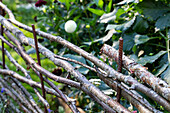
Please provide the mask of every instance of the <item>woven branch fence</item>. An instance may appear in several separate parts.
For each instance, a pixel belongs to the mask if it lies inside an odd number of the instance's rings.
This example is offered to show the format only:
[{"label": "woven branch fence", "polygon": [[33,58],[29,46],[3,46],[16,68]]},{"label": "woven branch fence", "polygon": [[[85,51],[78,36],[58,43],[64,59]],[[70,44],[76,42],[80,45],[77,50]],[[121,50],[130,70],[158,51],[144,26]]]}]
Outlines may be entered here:
[{"label": "woven branch fence", "polygon": [[[2,58],[5,55],[9,60],[12,63],[16,66],[18,70],[24,74],[25,76],[20,75],[17,71],[15,72],[13,71],[5,65],[5,61],[1,59],[0,64],[3,68],[0,69],[0,87],[1,89],[0,98],[3,102],[10,98],[21,107],[17,109],[13,102],[8,101],[8,106],[10,106],[12,110],[18,113],[22,111],[29,113],[37,113],[50,112],[50,106],[48,102],[45,97],[45,94],[49,94],[54,95],[58,98],[62,99],[68,106],[70,110],[74,113],[82,112],[76,106],[76,99],[70,98],[59,89],[53,82],[64,84],[78,89],[82,91],[92,98],[92,99],[102,107],[104,111],[111,113],[125,113],[132,112],[123,106],[115,99],[105,94],[97,87],[93,84],[82,74],[72,66],[69,62],[73,62],[83,66],[96,73],[100,79],[104,82],[111,88],[116,91],[120,90],[120,96],[125,98],[130,103],[137,108],[139,112],[144,113],[161,112],[149,103],[140,93],[144,94],[152,100],[163,106],[166,110],[170,112],[170,88],[168,84],[164,81],[159,78],[155,77],[152,73],[148,72],[146,68],[135,62],[124,55],[122,57],[122,64],[125,69],[135,76],[125,75],[115,70],[111,67],[96,57],[64,39],[59,36],[54,36],[48,33],[41,31],[37,29],[35,31],[30,27],[24,24],[17,21],[14,16],[10,9],[9,9],[0,1],[0,7],[8,14],[9,18],[4,18],[2,13],[0,16],[1,30],[0,38],[2,41],[2,46],[0,46],[0,50],[2,51]],[[62,57],[55,54],[51,51],[39,43],[37,48],[36,43],[34,39],[25,36],[23,32],[19,29],[23,29],[33,33],[40,36],[60,44],[77,53],[93,63],[95,67],[91,67],[78,61],[67,58]],[[71,75],[75,78],[75,80],[55,75],[47,70],[45,69],[30,56],[26,53],[25,46],[22,45],[30,46],[38,50],[39,53],[43,55],[50,60],[57,66],[61,67]],[[15,60],[7,49],[4,48],[4,43],[15,51],[17,55],[21,56],[29,68],[31,68],[41,79],[41,83],[37,83],[36,81],[32,80],[30,73]],[[115,49],[108,45],[104,44],[100,52],[116,62],[119,63],[119,51]],[[45,110],[39,107],[38,103],[34,100],[32,94],[20,83],[25,83],[32,87],[35,93],[44,106]],[[43,92],[43,96],[39,91],[39,88]]]}]

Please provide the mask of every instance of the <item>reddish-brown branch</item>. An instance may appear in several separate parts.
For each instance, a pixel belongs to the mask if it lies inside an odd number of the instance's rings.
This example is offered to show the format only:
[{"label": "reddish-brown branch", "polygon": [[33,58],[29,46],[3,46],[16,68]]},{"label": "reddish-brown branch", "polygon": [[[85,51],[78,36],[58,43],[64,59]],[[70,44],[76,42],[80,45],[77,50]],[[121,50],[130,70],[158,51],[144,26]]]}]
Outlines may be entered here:
[{"label": "reddish-brown branch", "polygon": [[[41,67],[40,57],[38,49],[37,39],[35,31],[35,27],[33,24],[32,27],[34,38],[36,51],[38,63]],[[40,77],[42,88],[43,98],[46,99],[46,96],[44,86],[43,78],[41,73],[40,72]],[[45,107],[44,111],[46,112],[44,113],[47,113],[47,108],[48,107],[44,106]]]},{"label": "reddish-brown branch", "polygon": [[[121,74],[122,70],[122,60],[123,46],[123,38],[120,38],[119,41],[119,59],[118,68],[118,72],[120,72]],[[118,85],[117,88],[117,101],[120,102],[121,94],[121,87],[120,89]]]}]

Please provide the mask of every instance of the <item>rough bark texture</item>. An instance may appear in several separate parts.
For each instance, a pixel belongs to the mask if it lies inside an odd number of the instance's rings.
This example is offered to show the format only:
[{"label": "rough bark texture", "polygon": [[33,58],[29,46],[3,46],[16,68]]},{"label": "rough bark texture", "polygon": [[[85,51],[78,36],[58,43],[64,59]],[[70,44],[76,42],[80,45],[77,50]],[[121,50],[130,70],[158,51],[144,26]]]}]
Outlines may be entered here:
[{"label": "rough bark texture", "polygon": [[[145,83],[147,84],[154,89],[154,91],[158,92],[160,94],[169,101],[170,101],[170,88],[167,83],[159,78],[158,78],[151,73],[147,71],[147,69],[141,65],[136,63],[136,62],[128,58],[127,56],[123,55],[123,67],[126,68],[129,72],[133,73]],[[101,52],[105,54],[111,58],[118,63],[118,50],[117,50],[106,44],[103,44],[105,45],[101,48]]]},{"label": "rough bark texture", "polygon": [[[123,55],[123,66],[129,71],[133,73],[140,79],[144,82],[148,84],[153,90],[142,84],[132,77],[118,72],[111,67],[94,56],[73,44],[65,40],[59,36],[55,36],[36,29],[36,34],[40,36],[44,37],[52,41],[57,42],[70,49],[87,59],[91,61],[95,65],[95,69],[79,62],[70,59],[62,58],[56,55],[52,52],[40,44],[38,44],[39,52],[54,63],[54,64],[63,68],[70,74],[74,76],[77,81],[70,80],[53,74],[45,69],[41,66],[36,63],[25,51],[23,44],[28,45],[35,48],[34,40],[30,38],[25,36],[23,32],[22,32],[11,24],[12,23],[28,31],[32,32],[32,28],[28,26],[17,21],[12,13],[5,5],[0,2],[0,7],[4,9],[8,13],[9,17],[9,21],[2,16],[0,16],[0,23],[5,27],[4,32],[7,37],[8,37],[9,41],[8,41],[2,36],[0,36],[0,39],[9,46],[20,56],[24,59],[24,60],[39,77],[40,73],[44,75],[44,80],[51,88],[45,86],[45,91],[50,94],[55,95],[60,98],[68,105],[72,112],[77,113],[79,112],[73,101],[70,99],[50,81],[46,77],[50,78],[53,81],[68,85],[79,89],[83,91],[97,102],[106,112],[113,113],[117,112],[122,113],[122,112],[126,113],[131,112],[125,108],[119,103],[112,99],[112,97],[107,96],[94,85],[87,80],[87,78],[78,71],[69,63],[66,61],[71,61],[79,64],[97,73],[100,79],[106,83],[109,87],[116,91],[118,86],[121,90],[121,95],[136,107],[140,112],[144,113],[148,113],[155,112],[159,113],[160,111],[151,106],[149,102],[138,93],[137,91],[144,94],[161,105],[170,112],[170,89],[168,85],[162,80],[149,73],[145,68],[140,65],[129,59]],[[36,94],[45,106],[49,108],[49,104],[39,93],[36,88],[41,88],[41,84],[36,82],[32,80],[28,72],[13,59],[9,52],[5,48],[5,52],[10,61],[25,75],[25,77],[21,76],[16,72],[12,71],[6,67],[6,69],[0,69],[0,75],[7,75],[12,79],[8,80],[5,76],[0,77],[0,86],[5,88],[6,94],[7,94],[20,105],[21,109],[27,112],[42,113],[42,111],[37,105],[30,94],[19,82],[24,82],[33,87]],[[113,48],[105,44],[100,51],[112,58],[118,63],[118,52]],[[0,98],[5,99],[4,95],[0,95]],[[20,110],[15,109],[16,113]],[[14,109],[13,105],[11,104],[12,109]],[[1,61],[0,65],[4,65]],[[121,81],[120,83],[116,81],[115,80]],[[11,85],[7,86],[9,82]],[[13,90],[8,90],[11,88]]]}]

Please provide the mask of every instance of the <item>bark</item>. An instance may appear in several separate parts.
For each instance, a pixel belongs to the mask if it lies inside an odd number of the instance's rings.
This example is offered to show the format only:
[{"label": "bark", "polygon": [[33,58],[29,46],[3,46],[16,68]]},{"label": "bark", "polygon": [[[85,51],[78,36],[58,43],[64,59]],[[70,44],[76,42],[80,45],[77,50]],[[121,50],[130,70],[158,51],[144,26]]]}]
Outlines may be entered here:
[{"label": "bark", "polygon": [[[156,101],[163,106],[169,111],[170,111],[170,103],[156,93],[145,86],[141,84],[136,80],[130,76],[126,76],[116,71],[112,68],[103,62],[92,55],[83,50],[82,49],[67,41],[58,36],[54,36],[44,32],[37,30],[36,29],[36,33],[40,36],[47,37],[45,38],[52,40],[50,41],[55,41],[65,46],[81,55],[92,62],[97,66],[107,72],[107,75],[104,77],[112,77],[117,79],[122,82],[126,83],[132,86],[136,86],[135,89],[145,94],[151,98]],[[27,37],[24,36],[22,32],[21,32],[16,28],[14,27],[7,21],[1,16],[0,18],[0,22],[17,37],[20,39],[21,43],[26,44],[30,44],[33,48],[34,46],[34,41],[28,40]],[[71,69],[71,71],[69,65],[64,65],[68,63],[62,63],[61,60],[57,59],[55,59],[57,63],[54,62],[55,64],[60,66],[66,69],[67,71],[68,69],[70,73],[75,76],[75,78],[79,80],[85,82],[83,83],[88,83],[88,81],[86,82],[82,79],[80,73],[78,73]],[[15,24],[22,28],[23,28],[29,31],[32,31],[31,28],[15,20],[16,23]],[[41,53],[45,55],[47,55],[51,57],[47,57],[51,60],[53,60],[53,58],[54,54],[48,54],[51,52],[49,51],[50,50],[44,51],[45,49],[43,48]],[[96,96],[100,99],[102,99],[102,101],[106,102],[107,99],[102,96],[103,98],[99,97],[101,96]],[[84,87],[91,88],[87,90],[90,90],[94,88],[95,87],[87,87],[90,85],[87,85]],[[113,103],[109,105],[116,109],[117,109],[117,107],[113,107],[114,105]],[[38,44],[40,52],[41,50],[40,43],[39,46]],[[13,21],[15,19],[10,19],[10,21]],[[36,67],[39,72],[38,68],[40,67]],[[96,95],[97,95],[97,93],[93,93]],[[1,7],[1,3],[0,5]],[[110,102],[109,100],[108,102]],[[153,95],[155,96],[152,96]],[[119,108],[118,109],[119,111]]]},{"label": "bark", "polygon": [[[164,107],[170,112],[169,93],[169,88],[165,82],[150,75],[146,75],[145,77],[143,73],[147,70],[142,68],[138,71],[139,66],[130,61],[126,62],[128,67],[124,67],[131,72],[135,73],[137,77],[138,77],[152,87],[154,91],[140,83],[132,77],[123,74],[116,71],[111,67],[100,60],[94,56],[90,54],[73,44],[69,42],[58,36],[54,36],[39,30],[36,30],[37,35],[44,37],[52,41],[55,41],[70,49],[89,60],[106,74],[98,74],[101,72],[95,70],[90,67],[86,66],[84,67],[91,69],[97,73],[101,80],[102,80],[112,88],[115,90],[117,89],[117,84],[122,90],[122,95],[142,112],[160,112],[152,107],[149,103],[134,90],[136,90],[146,95]],[[39,72],[55,81],[73,86],[78,88],[82,90],[90,96],[95,99],[95,101],[99,103],[106,111],[113,112],[115,110],[118,112],[129,112],[128,110],[108,96],[104,94],[96,87],[87,80],[81,73],[74,69],[72,65],[65,61],[63,61],[67,59],[60,58],[40,44],[38,44],[39,52],[45,56],[52,61],[56,65],[62,67],[76,78],[80,83],[57,76],[56,76],[35,63],[35,62],[25,51],[22,45],[23,44],[29,45],[35,48],[34,40],[25,36],[20,30],[15,27],[4,18],[0,15],[0,22],[4,25],[6,29],[5,33],[7,36],[16,46],[12,45],[2,37],[0,37],[5,42],[15,50],[18,54],[22,56],[22,57],[38,75]],[[18,26],[28,31],[32,32],[32,28],[17,21],[12,13],[5,5],[0,2],[0,6],[9,14],[9,21]],[[46,81],[57,93],[61,98],[67,102],[69,100],[65,100],[65,97],[62,97],[63,95],[56,87],[47,80]],[[12,72],[8,73],[6,70],[0,70],[1,73],[7,73],[12,76],[16,75],[18,73]],[[9,31],[13,33],[18,39],[18,40],[9,33]],[[121,84],[115,81],[116,80],[121,81]],[[157,92],[163,96],[162,97],[155,92]],[[28,79],[30,82],[35,82],[29,79]],[[24,78],[21,77],[24,83]],[[155,83],[154,86],[151,80]],[[130,85],[130,89],[127,85],[126,84]],[[124,58],[123,63],[124,65]]]},{"label": "bark", "polygon": [[10,96],[15,100],[19,102],[17,103],[20,103],[28,109],[31,111],[29,112],[33,112],[37,113],[37,112],[33,107],[28,101],[25,97],[21,97],[20,94],[15,91],[12,87],[7,84],[9,83],[5,83],[7,82],[1,78],[0,77],[0,81],[4,86],[4,87],[8,89],[8,91],[12,91],[11,92],[10,94],[14,96]]},{"label": "bark", "polygon": [[[54,58],[54,55],[56,55],[44,47],[39,44],[38,43],[39,51],[41,54],[48,56],[46,57],[53,61],[54,61],[55,64],[60,66],[62,67],[74,76],[82,85],[83,86],[92,93],[98,98],[102,101],[107,104],[112,108],[118,112],[130,112],[122,106],[122,105],[115,101],[111,98],[107,96],[103,93],[96,87],[87,80],[82,74],[75,70],[74,71],[74,67],[67,62],[59,59]],[[11,24],[1,16],[0,17],[0,22],[16,36],[20,40],[22,44],[28,44],[32,46],[33,47],[35,47],[34,42],[31,38],[27,38],[22,32]],[[41,73],[48,76],[50,78],[52,77],[52,73],[51,73],[44,69],[40,66],[36,64],[34,60],[28,55],[25,53],[22,47],[17,40],[16,41],[12,35],[10,37],[8,36],[12,42],[13,41],[16,44],[22,57],[32,66]],[[56,78],[58,79],[57,75]]]},{"label": "bark", "polygon": [[[151,73],[147,71],[147,69],[141,65],[136,63],[136,62],[128,58],[127,56],[123,55],[123,67],[127,69],[129,72],[133,73],[141,80],[148,85],[153,88],[153,90],[159,93],[160,94],[169,101],[170,101],[170,88],[167,83],[159,78],[158,78]],[[105,45],[101,48],[101,52],[105,54],[111,58],[118,63],[118,50],[117,50],[110,46],[106,44],[103,44]]]},{"label": "bark", "polygon": [[127,86],[125,87],[120,84],[119,85],[117,81],[114,81],[110,78],[106,78],[101,74],[105,74],[101,72],[100,73],[99,69],[90,67],[87,65],[72,59],[66,58],[56,55],[54,56],[57,58],[58,58],[68,61],[73,62],[77,64],[81,65],[86,68],[87,68],[92,71],[96,72],[100,78],[101,79],[111,88],[116,91],[117,91],[117,86],[119,86],[120,87],[122,91],[121,92],[122,96],[135,106],[139,111],[139,112],[143,113],[156,112],[161,112],[157,110],[150,105],[148,101],[141,96],[136,92],[128,89],[131,89]]},{"label": "bark", "polygon": [[[13,110],[17,113],[21,113],[21,111],[17,108],[15,106],[11,101],[8,106],[11,108],[13,109],[11,110]],[[0,93],[0,99],[1,97],[0,101],[1,100],[1,98],[4,103],[7,99],[8,100],[6,96]]]},{"label": "bark", "polygon": [[[61,79],[58,79],[58,82],[63,83],[69,85],[73,87],[75,87],[82,90],[83,91],[91,97],[102,106],[105,111],[112,113],[114,113],[114,110],[109,107],[108,105],[101,101],[97,98],[96,97],[96,96],[91,93],[86,89],[84,89],[86,88],[80,85],[80,84],[75,82],[68,79],[67,79],[60,77],[59,78]],[[21,55],[16,47],[14,46],[2,37],[0,35],[0,37],[6,44],[12,48],[20,55]],[[47,92],[47,93],[54,94],[57,96],[60,96],[57,94],[53,91],[52,92],[49,88],[48,91],[46,88]],[[35,84],[32,86],[33,85],[29,84],[33,87],[34,87],[34,85],[36,85],[36,88],[37,87],[41,88],[41,86],[37,86],[37,85],[38,84]],[[55,74],[53,80],[57,81],[56,80],[56,79]],[[6,32],[4,33],[7,33],[7,37],[9,32],[8,33]],[[46,81],[45,77],[44,80]],[[26,81],[21,81],[24,82]]]}]

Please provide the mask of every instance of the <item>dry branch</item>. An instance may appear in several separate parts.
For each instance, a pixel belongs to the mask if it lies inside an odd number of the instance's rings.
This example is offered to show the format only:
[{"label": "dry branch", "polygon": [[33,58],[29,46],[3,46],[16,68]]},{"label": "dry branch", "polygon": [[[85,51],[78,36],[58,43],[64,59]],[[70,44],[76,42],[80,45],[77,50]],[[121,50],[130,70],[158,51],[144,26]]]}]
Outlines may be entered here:
[{"label": "dry branch", "polygon": [[[83,50],[75,45],[65,40],[58,36],[54,36],[50,34],[43,32],[39,30],[36,30],[36,33],[40,36],[44,37],[52,41],[55,41],[65,46],[81,55],[92,62],[97,66],[101,68],[102,69],[107,72],[107,76],[105,77],[114,77],[120,81],[121,81],[128,84],[132,86],[136,86],[136,90],[137,90],[145,94],[145,93],[151,98],[156,101],[163,106],[168,110],[170,111],[170,103],[169,103],[161,97],[156,93],[145,86],[139,83],[133,78],[130,76],[126,76],[116,71],[115,70],[92,55]],[[9,20],[13,23],[21,28],[22,28],[28,31],[32,32],[32,28],[21,23],[15,20],[14,16],[13,15],[9,9],[4,5],[1,2],[0,5],[4,10],[8,12],[10,18]],[[11,29],[11,26],[7,25],[6,26],[10,31],[13,31],[13,34],[17,35],[17,32],[15,30]],[[0,23],[4,24],[5,27],[5,23],[2,22]],[[49,59],[51,60],[51,56]],[[27,42],[28,44],[28,39]],[[23,39],[22,41],[24,41]],[[63,67],[62,65],[61,67]]]},{"label": "dry branch", "polygon": [[[1,78],[0,77],[0,81],[4,86],[4,87],[8,89],[8,92],[12,92],[9,94],[16,102],[17,100],[17,103],[25,107],[24,108],[26,107],[26,109],[28,109],[32,111],[33,112],[37,113],[37,112],[33,107],[28,101],[27,99],[23,98],[20,97],[19,93],[18,93],[10,86],[9,86],[7,82]],[[1,73],[0,71],[0,74],[4,74],[5,73]]]},{"label": "dry branch", "polygon": [[[9,107],[13,108],[11,109],[13,110],[17,113],[21,113],[21,111],[17,108],[15,106],[12,102],[9,102]],[[4,103],[7,99],[8,100],[6,96],[0,93],[0,97],[3,101]]]},{"label": "dry branch", "polygon": [[[91,97],[98,103],[102,106],[105,111],[112,113],[114,113],[114,110],[109,107],[108,105],[101,101],[94,95],[88,91],[85,87],[81,86],[80,84],[70,80],[60,77],[58,77],[58,80],[55,75],[51,78],[55,81],[69,85],[73,87],[75,87],[82,90],[83,91]],[[1,39],[5,41],[3,42],[8,42],[6,44],[8,44],[8,46],[9,46],[15,50],[19,55],[21,55],[18,50],[18,48],[17,48],[11,44],[5,39],[4,38],[0,36]],[[54,94],[58,96],[57,94],[52,91],[48,89],[47,92],[51,94]],[[10,37],[12,35],[8,34],[10,33],[6,31],[6,33],[5,31],[6,35]],[[42,87],[40,86],[35,86],[40,88]],[[34,85],[36,85],[35,83]]]},{"label": "dry branch", "polygon": [[[40,52],[51,60],[53,60],[56,65],[59,65],[65,69],[73,75],[82,85],[83,86],[85,87],[92,93],[101,100],[107,104],[111,107],[118,112],[124,111],[125,112],[130,112],[122,106],[122,105],[115,101],[111,98],[103,93],[96,87],[87,80],[82,74],[75,70],[74,71],[74,67],[67,62],[59,59],[54,58],[54,55],[56,55],[44,47],[39,44],[38,47]],[[1,15],[0,17],[0,22],[9,30],[20,40],[22,44],[27,44],[32,46],[33,47],[35,46],[34,42],[31,38],[27,38],[20,30],[15,27],[4,18]],[[50,78],[52,77],[51,73],[44,69],[40,66],[36,64],[34,60],[28,55],[24,52],[23,47],[22,48],[18,41],[16,40],[11,38],[15,38],[11,35],[11,37],[10,40],[11,40],[16,44],[18,48],[20,53],[24,59],[25,60],[31,65],[35,68],[41,73],[49,77]]]},{"label": "dry branch", "polygon": [[[147,80],[147,82],[156,92],[155,92],[147,87],[143,85],[136,80],[130,76],[127,76],[120,73],[116,71],[112,68],[92,55],[71,43],[65,40],[58,36],[54,36],[50,34],[43,32],[39,30],[36,30],[36,33],[40,36],[44,37],[52,41],[55,41],[65,46],[84,57],[92,62],[97,66],[106,72],[108,73],[106,74],[100,74],[100,78],[106,83],[109,82],[111,87],[115,86],[113,84],[119,85],[124,92],[123,94],[127,94],[132,96],[137,105],[142,105],[138,108],[141,109],[146,109],[142,112],[144,112],[148,110],[149,113],[151,111],[158,112],[160,111],[155,110],[150,104],[145,101],[142,101],[138,100],[140,96],[133,91],[129,91],[126,85],[121,85],[124,83],[123,82],[129,85],[136,90],[141,92],[145,94],[153,100],[154,100],[164,107],[169,111],[170,111],[169,95],[169,90],[167,84],[163,81],[159,81],[159,79],[155,78],[154,78],[150,75],[146,77],[142,76],[140,72],[136,71],[136,69],[140,67],[136,66],[130,65],[131,62],[127,65],[131,68],[126,68],[130,71],[135,71],[133,72],[139,75],[136,75],[144,81]],[[17,47],[12,48],[14,49],[17,48],[18,52],[24,59],[29,65],[37,71],[54,80],[55,81],[60,82],[65,84],[69,84],[74,87],[78,87],[92,97],[101,105],[111,108],[117,111],[118,112],[124,111],[125,112],[130,112],[127,110],[118,103],[109,97],[105,95],[97,88],[92,84],[80,73],[76,70],[75,71],[74,67],[67,62],[60,59],[54,58],[55,54],[50,51],[44,47],[40,44],[38,44],[39,50],[41,53],[52,61],[58,66],[62,67],[75,77],[80,83],[76,84],[76,82],[72,81],[70,81],[61,77],[57,76],[54,75],[35,63],[35,62],[30,56],[25,53],[24,48],[20,45],[22,44],[26,44],[32,46],[34,49],[34,42],[31,38],[27,38],[22,32],[11,24],[4,18],[0,15],[0,22],[8,29],[4,32],[10,40],[15,43]],[[9,20],[14,24],[28,31],[32,32],[32,28],[21,23],[17,21],[12,13],[5,5],[0,2],[0,6],[6,11],[8,12],[9,16]],[[9,32],[9,31],[13,33],[19,40],[20,42],[13,37]],[[159,82],[159,84],[152,84],[151,79],[153,79],[157,82]],[[115,82],[112,82],[116,79],[115,78],[123,83],[119,84]],[[166,98],[166,100],[156,93],[157,92]],[[129,98],[129,101],[131,101],[129,97],[128,95],[127,99]],[[163,87],[163,89],[159,88]],[[109,107],[107,105],[111,106]],[[135,96],[137,95],[138,97]],[[111,111],[114,112],[113,110]]]},{"label": "dry branch", "polygon": [[113,81],[112,78],[107,78],[103,77],[103,75],[101,74],[103,74],[100,70],[96,68],[97,72],[98,72],[97,74],[99,77],[101,79],[111,88],[116,91],[117,90],[117,86],[119,86],[121,88],[121,92],[122,96],[135,106],[141,113],[157,112],[159,113],[161,112],[157,110],[150,105],[148,101],[141,96],[135,91],[133,90],[129,90],[129,88],[127,85],[125,88],[125,85],[121,85],[124,83],[119,84],[121,83],[116,82],[118,81]]},{"label": "dry branch", "polygon": [[[60,95],[61,99],[65,100],[64,101],[70,108],[74,113],[79,113],[79,111],[73,102],[68,100],[68,99],[62,92],[62,91],[57,88],[52,82],[47,79],[48,78],[43,77],[43,79],[47,84],[48,82],[48,86],[49,85]],[[31,66],[31,67],[36,74],[40,77],[40,73],[34,68]]]},{"label": "dry branch", "polygon": [[[145,94],[163,106],[169,111],[170,111],[170,103],[166,101],[166,100],[150,89],[136,81],[135,79],[130,76],[126,76],[116,71],[115,70],[92,55],[88,53],[80,48],[65,40],[58,36],[54,36],[44,32],[37,30],[36,29],[36,33],[40,36],[42,36],[49,39],[53,41],[55,41],[65,46],[81,55],[92,62],[96,65],[102,69],[107,72],[107,76],[104,77],[114,77],[120,81],[121,81],[128,84],[132,86],[136,86],[135,89]],[[25,40],[26,38],[25,36],[13,27],[2,17],[0,18],[1,22],[4,26],[15,34],[19,38],[20,35],[22,38],[21,42],[29,44],[29,40]],[[10,21],[17,25],[18,26],[32,32],[32,31],[31,27],[29,27],[15,20],[15,18],[10,18]],[[41,53],[44,54],[48,55],[51,57],[47,57],[51,60],[51,58],[54,58],[48,53],[49,51],[49,50]],[[59,64],[62,62],[57,62],[57,65],[60,65],[62,68],[63,66],[64,65]],[[74,71],[70,71],[71,73],[71,74],[75,75]],[[34,47],[34,43],[32,43],[32,47]],[[102,101],[106,102],[105,99]],[[4,6],[3,8],[6,10],[6,9]],[[68,64],[66,67],[63,68],[67,68]],[[0,6],[2,6],[1,4],[0,2]],[[39,51],[41,49],[40,47]],[[52,55],[54,56],[53,53]]]},{"label": "dry branch", "polygon": [[[151,73],[147,71],[145,67],[144,67],[139,64],[138,64],[134,61],[128,58],[127,56],[123,55],[123,67],[127,69],[128,71],[133,73],[145,83],[147,84],[154,89],[154,91],[158,92],[160,94],[169,101],[170,101],[170,86],[164,81],[159,78],[158,78]],[[118,51],[112,47],[106,44],[103,44],[105,45],[101,48],[101,52],[105,54],[111,58],[118,63]]]},{"label": "dry branch", "polygon": [[[17,63],[17,62],[5,48],[4,51],[4,52],[10,61],[16,66],[17,70],[21,70],[21,72],[23,72],[25,76],[29,79],[31,79],[31,78],[29,74],[22,66]],[[37,111],[38,109],[38,112],[42,113],[42,111],[37,105],[33,99],[33,97],[28,93],[24,87],[23,88],[21,84],[18,84],[20,83],[16,81],[18,80],[13,80],[18,83],[16,84],[21,86],[20,87],[22,88],[22,92],[23,90],[29,98],[29,99],[31,103],[36,109]],[[48,108],[49,108],[49,105],[47,101],[42,98],[42,96],[41,96],[36,88],[33,88],[35,92],[43,104]],[[2,48],[0,45],[0,50],[2,50]],[[1,39],[3,39],[5,38],[2,38],[0,35]]]},{"label": "dry branch", "polygon": [[100,79],[104,80],[105,83],[111,88],[116,91],[117,90],[117,86],[119,86],[122,90],[121,92],[122,96],[135,106],[141,113],[148,113],[152,111],[153,112],[161,112],[157,110],[150,105],[148,101],[141,96],[136,92],[134,93],[136,94],[132,93],[132,89],[130,92],[129,89],[131,88],[124,87],[116,81],[114,81],[110,78],[105,78],[102,74],[104,73],[100,72],[96,67],[96,69],[88,66],[87,65],[72,59],[67,58],[56,55],[55,56],[56,58],[60,58],[60,59],[76,63],[77,64],[82,65],[82,66],[91,70],[95,72],[97,72],[97,73],[100,78]]}]

